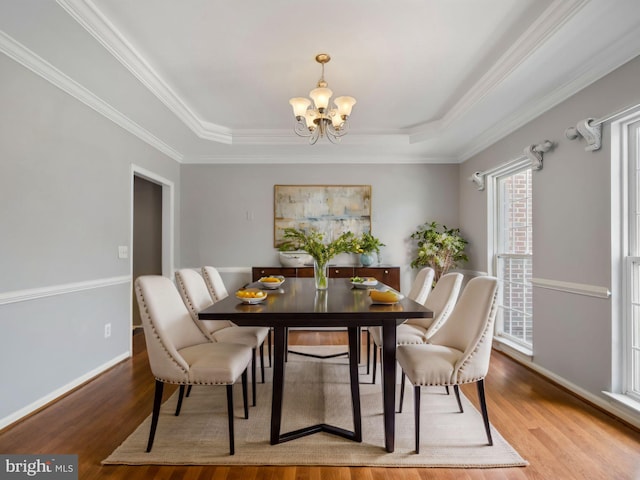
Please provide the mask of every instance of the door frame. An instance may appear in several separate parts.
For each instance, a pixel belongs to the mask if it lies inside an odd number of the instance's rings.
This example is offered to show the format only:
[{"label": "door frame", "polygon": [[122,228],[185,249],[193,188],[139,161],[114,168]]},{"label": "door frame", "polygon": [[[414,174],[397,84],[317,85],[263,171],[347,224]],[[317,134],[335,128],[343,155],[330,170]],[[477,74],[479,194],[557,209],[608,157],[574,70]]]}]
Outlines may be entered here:
[{"label": "door frame", "polygon": [[[133,273],[133,255],[136,253],[133,251],[134,207],[134,177],[139,177],[156,184],[162,186],[162,240],[161,255],[162,275],[168,278],[173,278],[174,270],[174,258],[175,242],[174,219],[175,187],[174,182],[167,179],[147,169],[135,164],[131,164],[130,187],[130,236],[129,243],[130,247],[129,264],[129,273],[132,283],[134,282]],[[132,315],[133,299],[131,292],[129,311],[130,313],[130,328],[133,329],[133,319]],[[129,290],[133,293],[133,287]]]}]

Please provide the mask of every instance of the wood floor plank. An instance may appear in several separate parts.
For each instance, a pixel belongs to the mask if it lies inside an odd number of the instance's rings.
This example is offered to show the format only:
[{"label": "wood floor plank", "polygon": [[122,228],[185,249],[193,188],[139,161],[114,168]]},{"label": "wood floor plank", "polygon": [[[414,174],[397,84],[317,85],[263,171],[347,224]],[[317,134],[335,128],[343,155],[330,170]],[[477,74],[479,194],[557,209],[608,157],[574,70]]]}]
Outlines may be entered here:
[{"label": "wood floor plank", "polygon": [[[531,465],[523,468],[488,469],[397,468],[285,466],[279,467],[177,466],[101,466],[100,461],[108,456],[151,412],[154,382],[150,371],[142,334],[135,334],[133,358],[122,362],[107,372],[39,412],[0,432],[0,453],[67,453],[79,455],[79,478],[86,480],[184,479],[189,480],[326,480],[455,480],[601,479],[640,479],[640,433],[582,401],[497,351],[492,354],[490,371],[486,381],[487,400],[491,422]],[[343,345],[347,342],[345,332],[290,331],[291,344],[306,345],[322,344]],[[461,389],[477,408],[478,402],[474,385],[465,385]],[[168,398],[176,387],[166,387],[164,397]]]}]

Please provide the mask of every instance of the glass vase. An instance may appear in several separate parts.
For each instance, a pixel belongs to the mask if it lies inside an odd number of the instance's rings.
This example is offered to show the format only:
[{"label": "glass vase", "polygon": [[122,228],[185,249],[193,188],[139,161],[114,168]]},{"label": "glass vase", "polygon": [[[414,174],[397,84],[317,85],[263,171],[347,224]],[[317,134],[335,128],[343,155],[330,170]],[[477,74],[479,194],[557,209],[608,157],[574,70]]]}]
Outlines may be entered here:
[{"label": "glass vase", "polygon": [[314,276],[316,289],[320,290],[324,290],[328,288],[328,263],[318,263],[318,261],[314,259]]}]

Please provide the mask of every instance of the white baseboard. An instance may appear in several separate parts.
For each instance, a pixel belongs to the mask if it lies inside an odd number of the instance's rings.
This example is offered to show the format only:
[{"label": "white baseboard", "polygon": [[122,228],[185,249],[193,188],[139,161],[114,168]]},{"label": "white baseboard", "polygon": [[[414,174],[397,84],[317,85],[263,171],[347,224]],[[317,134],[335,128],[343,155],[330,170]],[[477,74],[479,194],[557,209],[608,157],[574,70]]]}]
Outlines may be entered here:
[{"label": "white baseboard", "polygon": [[124,360],[131,356],[130,352],[125,352],[76,379],[46,395],[6,417],[0,419],[0,430],[14,423],[60,397],[70,391],[95,377]]},{"label": "white baseboard", "polygon": [[510,351],[504,348],[501,352],[545,377],[568,390],[582,399],[596,406],[627,423],[637,428],[640,428],[640,416],[630,410],[628,411],[620,407],[620,404],[613,399],[606,399],[593,394],[579,386],[533,362],[526,359],[526,356],[520,356],[512,355]]}]

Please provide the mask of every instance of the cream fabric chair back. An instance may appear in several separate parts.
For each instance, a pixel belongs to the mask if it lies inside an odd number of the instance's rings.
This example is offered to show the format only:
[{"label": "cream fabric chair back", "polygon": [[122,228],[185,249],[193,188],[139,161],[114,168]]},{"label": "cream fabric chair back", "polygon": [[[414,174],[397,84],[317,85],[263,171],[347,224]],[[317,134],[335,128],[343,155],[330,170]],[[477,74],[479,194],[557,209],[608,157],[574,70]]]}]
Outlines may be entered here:
[{"label": "cream fabric chair back", "polygon": [[[408,319],[406,323],[412,325],[416,325],[426,329],[432,329],[435,327],[434,333],[440,327],[449,316],[458,297],[463,277],[463,275],[458,273],[450,273],[441,277],[434,288],[428,294],[423,304],[434,312],[434,318],[420,318]],[[427,331],[426,337],[429,338],[429,331]],[[433,280],[433,276],[431,276],[431,281]]]},{"label": "cream fabric chair back", "polygon": [[188,309],[194,323],[210,338],[212,333],[223,328],[231,326],[231,322],[224,320],[198,320],[198,312],[213,304],[213,302],[203,277],[196,271],[189,269],[181,269],[176,271],[175,276],[177,286],[183,301]]},{"label": "cream fabric chair back", "polygon": [[168,278],[160,276],[139,276],[135,283],[135,288],[145,335],[145,340],[152,372],[156,378],[164,381],[178,383],[186,381],[188,377],[189,365],[178,352],[180,349],[195,345],[210,343],[208,337],[194,324],[186,307],[172,282]]},{"label": "cream fabric chair back", "polygon": [[441,277],[429,295],[425,303],[426,307],[434,311],[435,315],[428,327],[426,335],[427,341],[442,327],[449,317],[455,307],[460,291],[463,279],[463,274],[452,272]]},{"label": "cream fabric chair back", "polygon": [[228,292],[218,271],[215,267],[208,266],[204,266],[201,270],[204,279],[210,295],[214,302],[220,301],[228,296]]},{"label": "cream fabric chair back", "polygon": [[423,305],[431,292],[435,273],[433,269],[429,267],[424,267],[418,272],[408,295],[409,298]]},{"label": "cream fabric chair back", "polygon": [[498,280],[494,277],[483,276],[473,278],[468,282],[448,320],[442,326],[430,339],[430,344],[441,345],[456,349],[464,353],[453,368],[452,383],[468,383],[484,378],[488,370],[491,351],[494,323],[497,311]]}]

